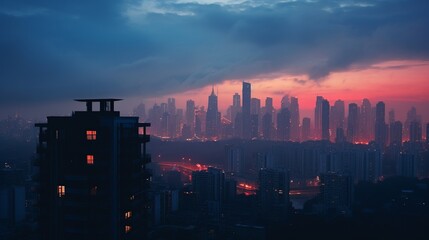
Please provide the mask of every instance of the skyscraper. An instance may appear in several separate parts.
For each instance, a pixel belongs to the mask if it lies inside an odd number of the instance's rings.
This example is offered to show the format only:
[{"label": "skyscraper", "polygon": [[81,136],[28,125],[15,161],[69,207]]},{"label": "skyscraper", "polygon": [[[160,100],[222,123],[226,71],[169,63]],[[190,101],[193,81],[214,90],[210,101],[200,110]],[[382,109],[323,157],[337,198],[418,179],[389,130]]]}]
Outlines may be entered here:
[{"label": "skyscraper", "polygon": [[403,128],[402,127],[402,123],[399,121],[395,121],[394,123],[390,124],[390,144],[388,145],[392,146],[396,145],[397,146],[402,146],[402,132]]},{"label": "skyscraper", "polygon": [[194,101],[190,99],[191,100],[187,100],[186,105],[186,125],[189,126],[191,133],[192,137],[194,135],[195,127],[195,103]]},{"label": "skyscraper", "polygon": [[231,114],[232,116],[231,121],[233,122],[237,113],[241,111],[241,102],[240,95],[237,93],[236,92],[233,96],[233,100],[232,109],[231,108],[232,114]]},{"label": "skyscraper", "polygon": [[367,99],[363,99],[361,107],[360,120],[359,122],[360,132],[361,139],[365,141],[369,141],[373,139],[374,128],[374,124],[373,120],[371,102]]},{"label": "skyscraper", "polygon": [[331,109],[330,120],[330,127],[332,130],[333,137],[334,136],[336,136],[336,129],[341,128],[341,129],[345,129],[344,123],[345,115],[345,108],[344,101],[340,100],[336,100],[334,104]]},{"label": "skyscraper", "polygon": [[285,95],[281,100],[281,109],[286,108],[290,110],[291,101],[289,99],[289,95]]},{"label": "skyscraper", "polygon": [[315,123],[314,136],[316,139],[320,139],[322,135],[322,105],[324,98],[321,96],[317,96],[316,100],[315,115],[314,119]]},{"label": "skyscraper", "polygon": [[354,103],[350,103],[352,104],[349,104],[348,123],[347,128],[347,138],[348,142],[354,143],[354,142],[358,141],[358,131],[359,127],[358,123],[359,117],[358,109],[358,105]]},{"label": "skyscraper", "polygon": [[272,122],[272,115],[268,113],[265,113],[262,118],[262,131],[263,139],[266,140],[271,140],[272,136],[273,123]]},{"label": "skyscraper", "polygon": [[250,132],[251,126],[250,112],[251,94],[251,84],[243,81],[242,86],[242,100],[243,98],[242,105],[242,119],[243,129],[242,134],[244,139],[250,139],[251,137],[251,130]]},{"label": "skyscraper", "polygon": [[294,97],[291,97],[290,100],[290,111],[291,123],[291,127],[290,131],[291,135],[291,140],[296,141],[300,141],[300,130],[299,125],[300,121],[299,106],[298,98]]},{"label": "skyscraper", "polygon": [[288,141],[290,140],[291,126],[291,115],[288,109],[283,107],[277,115],[277,139],[283,141]]},{"label": "skyscraper", "polygon": [[303,118],[302,123],[302,133],[301,140],[304,141],[310,140],[311,128],[311,119],[309,118]]},{"label": "skyscraper", "polygon": [[212,138],[218,136],[219,134],[220,118],[220,114],[218,110],[218,99],[214,92],[214,88],[212,88],[212,90],[211,94],[208,98],[208,106],[206,118],[206,135],[208,138]]},{"label": "skyscraper", "polygon": [[387,126],[385,122],[385,106],[384,102],[378,102],[376,106],[376,113],[375,130],[375,134],[374,132],[375,138],[375,142],[377,142],[383,149],[386,145],[387,141]]},{"label": "skyscraper", "polygon": [[261,129],[262,117],[261,110],[261,106],[260,99],[256,98],[252,98],[251,101],[251,137],[254,138],[258,138],[259,136],[259,129]]},{"label": "skyscraper", "polygon": [[167,103],[167,111],[171,116],[176,114],[176,109],[175,98],[168,98]]},{"label": "skyscraper", "polygon": [[420,143],[422,139],[422,130],[421,123],[417,121],[412,121],[410,124],[409,130],[410,142],[415,143]]},{"label": "skyscraper", "polygon": [[421,121],[417,115],[417,111],[415,107],[412,107],[407,113],[407,117],[404,123],[404,138],[409,140],[411,136],[410,135],[410,130],[411,122]]},{"label": "skyscraper", "polygon": [[[47,123],[36,124],[39,129],[39,143],[37,149],[40,161],[35,161],[39,168],[39,214],[41,239],[141,239],[146,228],[148,202],[145,193],[149,188],[150,176],[145,166],[150,161],[150,157],[146,152],[146,144],[150,139],[145,130],[151,124],[138,122],[138,117],[121,117],[119,112],[114,110],[114,102],[120,99],[82,99],[77,101],[86,103],[87,110],[73,112],[72,116],[62,117],[48,117]],[[93,111],[92,106],[94,102],[100,102],[100,111]]]},{"label": "skyscraper", "polygon": [[322,102],[321,117],[321,124],[322,136],[322,140],[330,140],[329,121],[330,106],[328,100],[324,99]]}]

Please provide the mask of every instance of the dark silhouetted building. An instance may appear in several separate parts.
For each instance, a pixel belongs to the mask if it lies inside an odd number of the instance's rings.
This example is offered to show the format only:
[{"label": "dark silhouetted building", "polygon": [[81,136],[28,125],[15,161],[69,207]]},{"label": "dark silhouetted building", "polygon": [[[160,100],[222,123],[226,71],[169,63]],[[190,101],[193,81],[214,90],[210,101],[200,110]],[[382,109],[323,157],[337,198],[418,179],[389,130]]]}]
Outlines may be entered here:
[{"label": "dark silhouetted building", "polygon": [[346,136],[345,136],[343,128],[337,128],[336,131],[336,135],[335,142],[338,143],[342,143],[346,141]]},{"label": "dark silhouetted building", "polygon": [[241,147],[234,146],[232,145],[226,145],[225,148],[226,159],[225,168],[226,172],[239,173],[243,170],[243,151]]},{"label": "dark silhouetted building", "polygon": [[337,100],[331,108],[330,121],[330,127],[332,130],[332,135],[335,136],[336,136],[336,129],[340,128],[345,129],[344,121],[345,117],[345,108],[344,101],[340,100]]},{"label": "dark silhouetted building", "polygon": [[372,107],[370,101],[367,99],[363,99],[361,107],[359,124],[360,132],[360,136],[363,141],[368,141],[368,142],[373,139],[374,128],[374,124],[372,111]]},{"label": "dark silhouetted building", "polygon": [[315,123],[314,134],[313,134],[316,139],[320,139],[322,136],[322,106],[324,99],[322,96],[317,96],[316,100],[315,115],[314,119]]},{"label": "dark silhouetted building", "polygon": [[291,97],[290,100],[290,109],[289,107],[290,113],[290,127],[291,125],[290,132],[291,140],[296,141],[300,141],[300,130],[299,126],[300,121],[299,106],[298,98],[294,97]]},{"label": "dark silhouetted building", "polygon": [[214,92],[214,88],[212,88],[212,90],[211,94],[208,98],[208,106],[206,118],[206,136],[209,138],[217,137],[219,133],[220,119],[220,114],[218,110],[218,98],[215,94]]},{"label": "dark silhouetted building", "polygon": [[378,143],[383,149],[386,145],[387,141],[387,126],[385,122],[385,106],[384,102],[378,102],[376,106],[376,113],[375,130],[375,134],[374,132],[375,138],[375,142]]},{"label": "dark silhouetted building", "polygon": [[265,113],[262,118],[262,131],[263,139],[266,140],[271,140],[272,136],[273,123],[272,122],[272,115],[268,113]]},{"label": "dark silhouetted building", "polygon": [[261,121],[262,123],[261,114],[261,106],[260,99],[256,98],[252,98],[251,101],[251,126],[252,130],[251,137],[254,138],[258,138],[259,136],[259,130],[261,127]]},{"label": "dark silhouetted building", "polygon": [[210,167],[206,170],[192,172],[192,181],[193,193],[195,194],[198,205],[205,214],[207,214],[215,219],[219,219],[221,213],[222,205],[222,200],[224,193],[224,188],[225,176],[224,172],[220,169]]},{"label": "dark silhouetted building", "polygon": [[311,130],[311,119],[309,118],[303,118],[302,123],[301,136],[301,140],[304,141],[310,140]]},{"label": "dark silhouetted building", "polygon": [[403,131],[402,127],[402,123],[399,121],[395,121],[394,123],[390,124],[390,140],[389,145],[391,146],[395,145],[398,146],[402,146],[402,131]]},{"label": "dark silhouetted building", "polygon": [[251,126],[250,112],[251,106],[251,84],[243,81],[242,86],[242,120],[242,127],[243,125],[242,135],[243,139],[250,139],[251,137],[251,130],[250,132]]},{"label": "dark silhouetted building", "polygon": [[[114,102],[120,99],[82,99],[77,101],[86,103],[86,111],[76,111],[70,116],[52,116],[47,118],[47,123],[36,124],[39,129],[39,142],[37,148],[39,158],[36,165],[39,169],[37,174],[39,197],[38,202],[41,239],[113,239],[142,239],[147,229],[147,210],[148,204],[146,192],[150,186],[150,174],[146,168],[146,164],[150,161],[150,157],[146,152],[146,144],[150,139],[146,132],[149,123],[139,123],[138,117],[121,117],[119,112],[114,110]],[[98,102],[100,106],[99,111],[93,111],[93,102]]]},{"label": "dark silhouetted building", "polygon": [[187,100],[186,105],[185,122],[188,127],[189,127],[191,136],[193,136],[195,131],[195,102],[192,100]]},{"label": "dark silhouetted building", "polygon": [[291,128],[291,116],[290,112],[287,108],[283,108],[277,115],[277,139],[283,141],[288,141],[290,140]]},{"label": "dark silhouetted building", "polygon": [[350,104],[349,105],[348,123],[347,128],[347,138],[348,142],[354,143],[354,142],[358,141],[358,137],[359,127],[358,122],[359,118],[359,114],[358,105],[354,103],[352,103]]},{"label": "dark silhouetted building", "polygon": [[281,170],[273,169],[261,169],[259,172],[259,198],[261,209],[263,215],[268,215],[273,216],[278,214],[283,216],[287,214],[289,203],[289,177],[287,172]]},{"label": "dark silhouetted building", "polygon": [[329,118],[330,108],[329,101],[325,99],[322,102],[322,108],[321,121],[322,139],[323,140],[330,140]]},{"label": "dark silhouetted building", "polygon": [[[0,170],[0,227],[5,226],[10,229],[11,229],[17,224],[21,223],[26,217],[26,194],[24,176],[24,171],[17,169],[5,168]],[[2,233],[0,230],[0,238],[2,237]]]},{"label": "dark silhouetted building", "polygon": [[353,196],[353,182],[351,176],[334,173],[327,173],[321,175],[320,179],[321,179],[320,193],[322,198],[323,212],[325,214],[346,214],[344,215],[350,214],[352,204]]},{"label": "dark silhouetted building", "polygon": [[417,121],[413,121],[410,123],[409,130],[410,142],[415,143],[420,143],[422,140],[422,130],[421,123]]}]

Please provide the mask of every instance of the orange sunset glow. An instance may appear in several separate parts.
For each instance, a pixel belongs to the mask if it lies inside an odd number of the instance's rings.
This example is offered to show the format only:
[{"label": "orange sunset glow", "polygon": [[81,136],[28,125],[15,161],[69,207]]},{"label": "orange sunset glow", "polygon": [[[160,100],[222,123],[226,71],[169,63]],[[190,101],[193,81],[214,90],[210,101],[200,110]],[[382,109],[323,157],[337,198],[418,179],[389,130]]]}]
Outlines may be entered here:
[{"label": "orange sunset glow", "polygon": [[[266,97],[273,97],[275,108],[279,108],[281,99],[284,95],[295,96],[299,97],[299,102],[303,117],[311,117],[314,110],[316,96],[323,96],[333,103],[337,99],[343,100],[347,103],[355,102],[360,103],[363,98],[368,98],[374,104],[378,101],[385,101],[388,109],[395,108],[400,119],[405,118],[406,111],[413,105],[422,111],[429,101],[429,97],[427,93],[429,89],[429,61],[390,61],[372,65],[366,68],[353,68],[348,71],[333,73],[324,79],[318,80],[309,80],[307,76],[293,76],[281,73],[258,76],[250,79],[226,80],[219,84],[213,85],[219,96],[219,109],[224,112],[232,103],[232,97],[235,92],[241,94],[241,81],[246,81],[252,83],[252,98],[261,98],[261,106],[264,106]],[[151,98],[148,102],[160,102],[169,97],[175,97],[179,107],[184,107],[186,100],[191,99],[195,100],[198,106],[207,106],[207,97],[210,93],[212,85],[201,88],[155,98]],[[429,114],[423,111],[423,119],[429,119]]]}]

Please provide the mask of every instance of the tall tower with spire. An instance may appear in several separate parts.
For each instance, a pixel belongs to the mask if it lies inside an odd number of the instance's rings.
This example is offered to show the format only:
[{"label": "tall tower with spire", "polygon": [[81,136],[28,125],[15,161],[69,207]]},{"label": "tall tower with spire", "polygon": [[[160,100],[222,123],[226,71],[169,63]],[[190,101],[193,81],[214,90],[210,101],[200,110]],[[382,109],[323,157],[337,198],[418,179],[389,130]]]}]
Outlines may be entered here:
[{"label": "tall tower with spire", "polygon": [[206,118],[206,135],[208,138],[212,138],[218,136],[219,129],[220,123],[220,114],[218,110],[218,98],[214,91],[214,87],[212,87],[212,91],[210,96],[208,98],[208,106]]}]

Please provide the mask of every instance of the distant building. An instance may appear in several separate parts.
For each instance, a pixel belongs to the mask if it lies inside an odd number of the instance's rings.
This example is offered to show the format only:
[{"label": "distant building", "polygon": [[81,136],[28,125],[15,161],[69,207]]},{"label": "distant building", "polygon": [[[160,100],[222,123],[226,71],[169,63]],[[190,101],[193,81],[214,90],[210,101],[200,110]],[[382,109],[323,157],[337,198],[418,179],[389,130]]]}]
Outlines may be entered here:
[{"label": "distant building", "polygon": [[343,128],[337,128],[336,131],[336,135],[335,142],[338,143],[342,143],[346,141],[346,136],[345,136]]},{"label": "distant building", "polygon": [[360,134],[362,140],[368,142],[373,139],[374,127],[374,123],[372,113],[372,109],[370,101],[367,99],[363,99],[361,107],[360,118],[359,122]]},{"label": "distant building", "polygon": [[321,181],[320,192],[322,200],[322,208],[323,214],[328,215],[335,214],[347,215],[351,213],[351,209],[353,197],[353,182],[350,176],[329,172],[331,173],[322,174],[320,177]]},{"label": "distant building", "polygon": [[262,135],[264,140],[271,140],[272,136],[273,123],[272,122],[272,115],[268,113],[265,113],[262,118]]},{"label": "distant building", "polygon": [[220,114],[218,110],[218,98],[215,94],[214,92],[214,88],[212,88],[212,90],[211,94],[208,98],[208,105],[206,119],[206,136],[209,138],[219,137],[220,127]]},{"label": "distant building", "polygon": [[420,143],[422,140],[422,127],[420,122],[416,121],[411,121],[413,122],[410,122],[409,130],[410,142],[415,143]]},{"label": "distant building", "polygon": [[289,204],[289,176],[287,172],[282,170],[272,169],[261,169],[259,172],[259,192],[258,192],[261,210],[263,215],[266,215],[272,217],[282,217],[287,216]]},{"label": "distant building", "polygon": [[281,141],[288,141],[290,140],[291,132],[291,115],[290,111],[286,108],[284,108],[280,110],[280,111],[277,115],[277,139]]},{"label": "distant building", "polygon": [[322,140],[330,140],[329,118],[330,108],[329,101],[325,99],[322,101],[321,122]]},{"label": "distant building", "polygon": [[224,188],[225,176],[224,172],[220,169],[210,167],[206,170],[192,172],[192,184],[193,192],[196,197],[197,203],[203,212],[207,214],[217,221],[220,217],[222,206],[222,197],[224,192]]},{"label": "distant building", "polygon": [[291,125],[290,132],[291,140],[299,142],[300,140],[300,122],[299,105],[298,98],[294,97],[291,97],[290,100],[291,101],[289,111],[290,109],[290,114],[291,122],[290,120]]},{"label": "distant building", "polygon": [[311,132],[311,119],[309,118],[303,118],[302,123],[301,136],[301,140],[304,141],[310,140]]},{"label": "distant building", "polygon": [[[41,239],[141,239],[147,230],[148,208],[148,202],[146,193],[150,184],[150,175],[145,165],[150,161],[150,157],[146,152],[146,144],[150,139],[145,130],[151,124],[138,122],[138,117],[121,117],[119,112],[114,110],[114,102],[120,99],[83,99],[77,101],[86,103],[87,111],[76,111],[70,116],[59,117],[55,116],[49,117],[47,123],[36,124],[39,129],[39,143],[37,147],[39,160],[35,162],[39,170],[35,177],[39,180],[39,197],[38,201]],[[93,102],[98,102],[100,106],[99,111],[93,111]]]},{"label": "distant building", "polygon": [[245,139],[250,139],[251,137],[251,130],[250,132],[251,124],[250,114],[251,106],[251,84],[243,81],[242,86],[242,120],[243,118],[242,125],[243,128],[242,133],[242,138]]},{"label": "distant building", "polygon": [[23,170],[4,168],[6,169],[0,169],[0,228],[2,225],[8,228],[13,227],[18,224],[25,220],[26,214],[26,195],[24,177],[24,172]]},{"label": "distant building", "polygon": [[359,126],[358,124],[359,116],[359,112],[357,104],[353,103],[352,102],[349,106],[348,122],[347,127],[347,138],[348,142],[354,143],[358,141]]},{"label": "distant building", "polygon": [[186,104],[185,121],[186,126],[188,126],[190,130],[190,135],[193,136],[195,132],[195,102],[192,100],[187,100]]},{"label": "distant building", "polygon": [[313,134],[316,139],[321,139],[322,135],[322,106],[324,99],[322,96],[317,96],[316,99],[315,115],[314,118],[315,123],[314,134]]},{"label": "distant building", "polygon": [[226,159],[225,168],[226,172],[236,173],[239,174],[242,172],[243,168],[243,151],[241,147],[234,146],[230,145],[226,145],[228,146],[225,146]]},{"label": "distant building", "polygon": [[390,146],[396,145],[398,146],[402,146],[402,133],[403,129],[402,124],[400,121],[396,121],[391,124],[390,125]]},{"label": "distant building", "polygon": [[387,141],[387,126],[385,122],[385,106],[384,102],[378,102],[376,106],[376,113],[375,130],[375,134],[374,132],[375,137],[375,141],[380,147],[384,149],[386,145]]},{"label": "distant building", "polygon": [[345,120],[345,108],[344,101],[340,100],[337,100],[331,108],[330,121],[330,127],[332,130],[332,135],[334,136],[338,135],[336,133],[336,129],[341,128],[341,129],[345,129],[344,118]]}]

